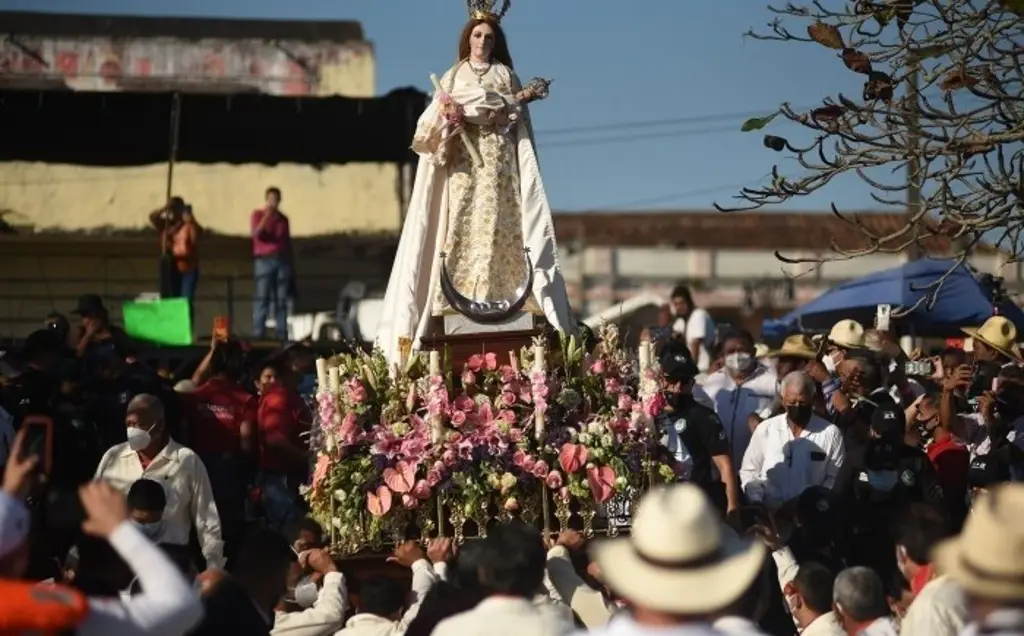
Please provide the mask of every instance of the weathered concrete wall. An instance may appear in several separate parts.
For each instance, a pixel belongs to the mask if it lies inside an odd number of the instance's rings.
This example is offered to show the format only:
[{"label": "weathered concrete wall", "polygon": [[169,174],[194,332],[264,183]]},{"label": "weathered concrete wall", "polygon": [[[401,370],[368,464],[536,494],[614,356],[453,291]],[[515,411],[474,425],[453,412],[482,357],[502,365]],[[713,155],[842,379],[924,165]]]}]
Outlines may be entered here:
[{"label": "weathered concrete wall", "polygon": [[345,95],[351,97],[369,97],[375,94],[374,60],[371,44],[367,42],[325,43],[278,41],[201,39],[193,41],[171,38],[123,39],[97,37],[67,38],[37,37],[17,35],[0,41],[0,75],[10,78],[63,80],[75,90],[107,91],[146,88],[162,81],[189,84],[238,85],[240,89],[255,89],[267,94],[305,96]]},{"label": "weathered concrete wall", "polygon": [[[216,164],[212,165],[180,164],[174,168],[173,191],[193,205],[198,220],[206,227],[222,234],[247,236],[250,211],[262,205],[265,188],[273,184],[283,190],[283,208],[289,216],[294,237],[350,232],[397,231],[401,220],[397,185],[398,169],[394,164],[366,164],[327,166],[320,170],[308,166],[289,164],[273,166]],[[115,168],[20,162],[0,163],[0,210],[9,210],[8,222],[41,230],[91,231],[105,228],[126,229],[146,226],[148,213],[164,203],[167,174],[167,165]]]}]

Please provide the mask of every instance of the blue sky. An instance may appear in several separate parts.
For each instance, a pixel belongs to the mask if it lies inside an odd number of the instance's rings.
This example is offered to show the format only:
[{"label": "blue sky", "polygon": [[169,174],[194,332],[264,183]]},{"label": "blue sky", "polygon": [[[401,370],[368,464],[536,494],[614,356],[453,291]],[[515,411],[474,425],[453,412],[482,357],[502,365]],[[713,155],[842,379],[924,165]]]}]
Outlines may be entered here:
[{"label": "blue sky", "polygon": [[[761,27],[770,17],[765,0],[645,0],[515,0],[505,23],[518,73],[525,77],[555,77],[551,98],[533,107],[542,171],[552,206],[557,210],[708,209],[712,201],[727,202],[740,186],[762,183],[776,161],[791,171],[799,170],[785,156],[763,148],[760,133],[740,133],[739,126],[750,115],[772,112],[782,100],[804,109],[816,105],[824,95],[840,92],[859,96],[862,78],[845,70],[832,51],[806,44],[766,42],[743,38],[748,27]],[[428,89],[430,72],[442,73],[454,60],[458,33],[467,14],[461,0],[175,0],[0,0],[0,9],[121,14],[302,19],[355,19],[361,22],[376,51],[378,93],[409,84]],[[830,184],[826,192],[785,205],[785,209],[825,210],[831,200],[845,211],[874,208],[867,186],[852,178]],[[795,128],[773,124],[768,131],[785,136]]]}]

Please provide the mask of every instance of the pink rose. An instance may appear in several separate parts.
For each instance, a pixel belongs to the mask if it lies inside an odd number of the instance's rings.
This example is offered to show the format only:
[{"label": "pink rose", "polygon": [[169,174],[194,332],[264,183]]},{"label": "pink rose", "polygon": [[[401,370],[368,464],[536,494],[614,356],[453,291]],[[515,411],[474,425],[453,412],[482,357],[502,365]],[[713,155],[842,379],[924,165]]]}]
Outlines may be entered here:
[{"label": "pink rose", "polygon": [[427,485],[431,488],[435,488],[440,484],[443,479],[443,474],[440,470],[432,469],[427,471],[426,477],[426,481]]},{"label": "pink rose", "polygon": [[532,474],[539,479],[544,479],[549,472],[549,467],[544,460],[537,461],[532,470]]},{"label": "pink rose", "polygon": [[625,394],[620,394],[618,401],[618,409],[625,411],[631,411],[633,404],[633,400],[629,395]]},{"label": "pink rose", "polygon": [[467,361],[465,366],[469,369],[476,372],[480,371],[483,367],[485,362],[483,356],[479,354],[473,354]]},{"label": "pink rose", "polygon": [[523,431],[517,428],[513,428],[509,430],[508,436],[509,442],[514,443],[520,442],[523,438]]},{"label": "pink rose", "polygon": [[366,389],[358,379],[352,379],[347,382],[350,400],[357,404],[363,403],[367,397]]},{"label": "pink rose", "polygon": [[607,378],[605,381],[605,391],[608,393],[615,393],[619,392],[620,388],[619,382],[614,378]]},{"label": "pink rose", "polygon": [[495,371],[498,367],[498,362],[496,354],[492,353],[486,353],[484,356],[484,366],[486,370],[491,371]]},{"label": "pink rose", "polygon": [[410,493],[402,494],[402,504],[404,508],[411,509],[416,509],[419,505],[419,500]]},{"label": "pink rose", "polygon": [[590,368],[591,373],[600,375],[605,373],[605,365],[604,360],[600,359],[596,359],[592,364]]},{"label": "pink rose", "polygon": [[442,460],[446,466],[450,467],[456,463],[457,459],[455,452],[452,450],[446,450],[442,455]]},{"label": "pink rose", "polygon": [[532,403],[532,395],[529,389],[523,389],[520,393],[520,400],[526,404]]},{"label": "pink rose", "polygon": [[548,397],[549,393],[549,387],[545,384],[534,384],[532,387],[532,393],[535,399]]},{"label": "pink rose", "polygon": [[516,401],[516,397],[514,393],[510,392],[503,392],[501,395],[501,403],[506,406],[510,406],[514,405]]},{"label": "pink rose", "polygon": [[504,410],[499,413],[498,418],[510,424],[515,424],[517,421],[517,417],[514,411],[508,410]]},{"label": "pink rose", "polygon": [[456,410],[451,413],[451,417],[450,420],[453,427],[459,427],[463,425],[466,421],[467,417],[466,413],[460,410]]},{"label": "pink rose", "polygon": [[430,498],[432,493],[431,487],[425,479],[420,479],[413,487],[412,493],[418,500],[426,500]]},{"label": "pink rose", "polygon": [[435,461],[431,469],[440,473],[443,473],[445,469],[445,464],[441,461]]},{"label": "pink rose", "polygon": [[643,405],[645,414],[649,417],[658,417],[662,412],[665,405],[665,400],[663,395],[659,392],[650,397]]},{"label": "pink rose", "polygon": [[545,485],[551,490],[557,490],[563,487],[563,479],[561,474],[555,470],[551,470],[545,478]]},{"label": "pink rose", "polygon": [[571,500],[571,495],[568,487],[563,486],[559,491],[558,495],[562,501],[567,502]]},{"label": "pink rose", "polygon": [[501,377],[501,381],[506,384],[515,381],[518,377],[517,371],[510,366],[506,365],[501,367],[500,371]]},{"label": "pink rose", "polygon": [[460,411],[469,412],[475,409],[475,403],[471,397],[467,395],[460,395],[454,399],[454,407]]},{"label": "pink rose", "polygon": [[512,461],[514,465],[521,468],[524,466],[527,456],[525,452],[521,450],[517,450],[513,455]]},{"label": "pink rose", "polygon": [[463,372],[461,380],[464,387],[471,386],[476,384],[477,380],[475,373],[468,369]]},{"label": "pink rose", "polygon": [[528,454],[524,459],[522,466],[523,470],[527,472],[533,472],[534,468],[536,464],[536,459]]}]

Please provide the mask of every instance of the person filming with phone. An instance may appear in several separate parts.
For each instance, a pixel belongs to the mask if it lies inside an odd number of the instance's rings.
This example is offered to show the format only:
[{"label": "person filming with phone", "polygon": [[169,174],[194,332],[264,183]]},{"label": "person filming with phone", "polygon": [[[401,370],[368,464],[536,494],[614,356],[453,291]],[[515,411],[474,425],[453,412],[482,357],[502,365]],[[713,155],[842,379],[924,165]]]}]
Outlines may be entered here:
[{"label": "person filming with phone", "polygon": [[108,598],[88,598],[70,587],[21,580],[27,565],[28,551],[32,529],[24,500],[40,476],[41,457],[26,452],[26,431],[21,431],[15,441],[14,450],[5,468],[0,496],[0,621],[5,633],[74,634],[85,636],[153,635],[178,636],[189,631],[202,619],[203,609],[200,599],[172,562],[130,521],[125,498],[105,482],[86,484],[78,491],[84,518],[80,527],[86,535],[107,540],[139,579],[143,592],[128,599]]}]

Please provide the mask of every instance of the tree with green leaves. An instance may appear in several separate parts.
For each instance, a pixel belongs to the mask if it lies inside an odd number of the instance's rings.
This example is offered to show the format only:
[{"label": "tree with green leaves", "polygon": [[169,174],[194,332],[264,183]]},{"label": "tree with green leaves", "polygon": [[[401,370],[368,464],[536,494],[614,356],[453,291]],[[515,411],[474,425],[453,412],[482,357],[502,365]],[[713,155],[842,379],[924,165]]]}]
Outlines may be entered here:
[{"label": "tree with green leaves", "polygon": [[[788,176],[776,164],[768,185],[741,189],[736,207],[716,206],[721,211],[751,210],[784,203],[820,191],[837,177],[851,172],[871,188],[876,203],[906,213],[906,226],[884,235],[873,232],[834,204],[831,211],[864,236],[863,247],[852,250],[833,245],[823,260],[845,260],[872,253],[905,251],[929,237],[942,236],[952,240],[959,263],[983,237],[1016,256],[1024,254],[1024,39],[1024,0],[899,0],[835,2],[815,0],[811,4],[768,8],[776,15],[765,32],[748,32],[755,39],[805,43],[826,55],[835,55],[837,68],[863,76],[863,94],[826,96],[819,107],[803,113],[784,103],[777,112],[744,122],[742,131],[769,130],[773,120],[796,122],[808,138],[799,140],[765,133],[762,144],[771,150],[793,154],[802,174]],[[785,262],[817,262],[804,259],[791,259],[776,253]]]}]

